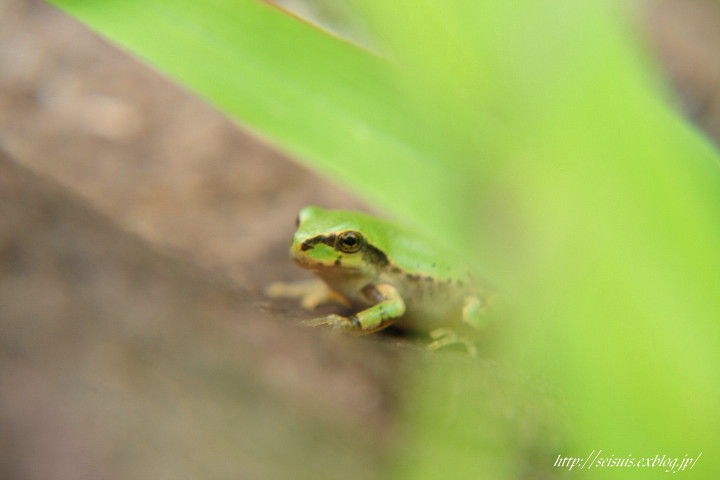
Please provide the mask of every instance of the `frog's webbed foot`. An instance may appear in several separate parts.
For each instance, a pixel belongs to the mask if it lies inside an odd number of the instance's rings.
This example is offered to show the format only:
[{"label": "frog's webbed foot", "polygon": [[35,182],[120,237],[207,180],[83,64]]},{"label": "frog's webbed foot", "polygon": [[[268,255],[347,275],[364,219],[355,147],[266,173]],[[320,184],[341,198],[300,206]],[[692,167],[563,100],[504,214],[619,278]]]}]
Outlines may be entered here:
[{"label": "frog's webbed foot", "polygon": [[299,300],[302,306],[309,310],[314,310],[317,306],[325,304],[337,304],[349,306],[347,300],[343,297],[329,288],[324,282],[318,279],[293,282],[275,282],[268,285],[265,289],[265,295],[271,298],[281,298]]},{"label": "frog's webbed foot", "polygon": [[475,357],[477,354],[477,349],[471,338],[465,336],[450,328],[439,328],[428,332],[433,341],[428,344],[427,348],[432,351],[449,346],[458,345],[462,345],[470,356]]}]

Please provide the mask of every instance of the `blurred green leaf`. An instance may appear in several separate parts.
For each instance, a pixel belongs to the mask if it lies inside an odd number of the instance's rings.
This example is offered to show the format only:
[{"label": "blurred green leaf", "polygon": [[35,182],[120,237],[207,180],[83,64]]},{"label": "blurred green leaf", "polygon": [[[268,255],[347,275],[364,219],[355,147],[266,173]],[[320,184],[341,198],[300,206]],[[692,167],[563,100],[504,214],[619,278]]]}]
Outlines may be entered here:
[{"label": "blurred green leaf", "polygon": [[[398,1],[361,2],[369,23],[413,78],[424,78],[419,88],[431,90],[449,110],[438,109],[438,117],[471,119],[473,109],[489,108],[514,134],[498,137],[491,150],[498,156],[480,161],[493,164],[483,184],[496,192],[482,208],[510,217],[508,223],[481,223],[478,244],[501,264],[491,270],[500,274],[516,308],[504,354],[521,369],[553,378],[555,387],[573,400],[566,416],[573,421],[574,451],[556,453],[580,458],[595,449],[617,457],[666,455],[679,457],[717,448],[719,381],[714,369],[720,362],[720,294],[720,173],[717,154],[698,133],[672,112],[615,2]],[[718,460],[704,458],[701,475],[718,470]],[[437,375],[430,390],[447,388],[447,372]],[[657,475],[652,469],[621,471],[634,477]],[[420,455],[414,469],[421,472],[429,457]],[[593,470],[599,478],[606,478],[607,469]],[[476,472],[484,464],[476,457]],[[463,411],[472,412],[471,399]],[[478,429],[484,424],[474,415]],[[436,436],[447,435],[440,427]]]}]

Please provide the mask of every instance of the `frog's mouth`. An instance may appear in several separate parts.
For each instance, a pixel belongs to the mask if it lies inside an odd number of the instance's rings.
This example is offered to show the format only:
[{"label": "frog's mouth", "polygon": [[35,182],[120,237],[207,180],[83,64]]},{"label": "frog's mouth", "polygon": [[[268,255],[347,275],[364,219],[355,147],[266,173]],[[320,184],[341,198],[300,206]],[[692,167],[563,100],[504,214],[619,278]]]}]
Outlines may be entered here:
[{"label": "frog's mouth", "polygon": [[292,260],[301,267],[309,270],[318,271],[327,271],[331,270],[336,271],[342,270],[349,271],[356,271],[360,269],[356,266],[351,266],[343,263],[343,259],[342,256],[336,256],[331,259],[319,259],[301,255],[297,256],[293,255]]},{"label": "frog's mouth", "polygon": [[314,270],[319,268],[320,270],[330,268],[330,265],[323,261],[312,258],[301,256],[293,256],[292,259],[295,263],[301,267]]}]

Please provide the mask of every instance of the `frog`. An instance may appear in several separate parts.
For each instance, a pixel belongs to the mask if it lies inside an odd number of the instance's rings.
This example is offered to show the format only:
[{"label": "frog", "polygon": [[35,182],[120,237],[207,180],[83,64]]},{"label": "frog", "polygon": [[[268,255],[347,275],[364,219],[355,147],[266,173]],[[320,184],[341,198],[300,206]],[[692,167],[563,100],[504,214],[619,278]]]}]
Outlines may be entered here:
[{"label": "frog", "polygon": [[268,297],[298,299],[303,307],[313,311],[318,305],[334,303],[342,305],[354,313],[347,316],[333,313],[302,321],[303,326],[324,327],[354,335],[364,335],[377,332],[393,325],[405,330],[426,333],[431,340],[426,347],[433,350],[461,343],[472,356],[477,352],[469,332],[482,331],[488,322],[487,312],[496,292],[484,282],[477,279],[467,266],[438,246],[430,239],[398,223],[356,211],[324,209],[316,206],[308,206],[300,209],[289,255],[297,265],[315,274],[315,280],[290,283],[272,283],[265,289]]}]

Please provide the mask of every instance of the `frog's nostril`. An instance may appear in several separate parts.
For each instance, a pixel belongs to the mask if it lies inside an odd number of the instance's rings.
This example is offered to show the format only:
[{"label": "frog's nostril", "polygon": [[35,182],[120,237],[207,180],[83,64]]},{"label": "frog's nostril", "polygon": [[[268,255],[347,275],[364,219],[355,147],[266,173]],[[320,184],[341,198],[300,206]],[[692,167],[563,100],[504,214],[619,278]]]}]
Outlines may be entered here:
[{"label": "frog's nostril", "polygon": [[306,251],[312,248],[315,242],[313,242],[310,240],[305,240],[301,245],[301,251]]}]

